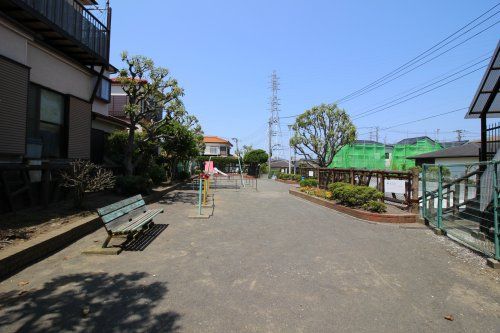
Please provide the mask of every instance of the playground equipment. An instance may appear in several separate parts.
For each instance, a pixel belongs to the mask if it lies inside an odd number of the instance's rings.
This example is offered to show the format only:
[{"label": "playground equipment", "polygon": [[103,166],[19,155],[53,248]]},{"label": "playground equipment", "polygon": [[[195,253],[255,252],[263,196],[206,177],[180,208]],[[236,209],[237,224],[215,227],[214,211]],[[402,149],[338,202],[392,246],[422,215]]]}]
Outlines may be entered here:
[{"label": "playground equipment", "polygon": [[190,218],[209,218],[211,213],[204,214],[202,208],[213,208],[213,204],[211,205],[208,204],[208,199],[210,195],[210,174],[206,173],[200,173],[198,180],[198,195],[197,210],[196,214],[189,215]]}]

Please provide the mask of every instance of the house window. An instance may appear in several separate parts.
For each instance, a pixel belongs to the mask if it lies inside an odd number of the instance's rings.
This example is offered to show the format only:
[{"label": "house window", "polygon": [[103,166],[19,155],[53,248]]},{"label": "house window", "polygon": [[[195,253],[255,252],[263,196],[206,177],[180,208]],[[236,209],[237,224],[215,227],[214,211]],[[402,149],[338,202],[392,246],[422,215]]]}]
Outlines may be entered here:
[{"label": "house window", "polygon": [[218,147],[210,147],[210,154],[213,155],[218,155],[219,151]]},{"label": "house window", "polygon": [[96,97],[103,100],[107,102],[110,102],[111,98],[111,84],[110,80],[104,77],[103,76],[99,85],[96,93]]},{"label": "house window", "polygon": [[66,156],[67,139],[66,130],[66,100],[65,96],[56,92],[42,88],[36,85],[30,84],[29,92],[29,96],[27,124],[27,137],[33,139],[39,140],[42,145],[42,157],[49,158],[60,158]]}]

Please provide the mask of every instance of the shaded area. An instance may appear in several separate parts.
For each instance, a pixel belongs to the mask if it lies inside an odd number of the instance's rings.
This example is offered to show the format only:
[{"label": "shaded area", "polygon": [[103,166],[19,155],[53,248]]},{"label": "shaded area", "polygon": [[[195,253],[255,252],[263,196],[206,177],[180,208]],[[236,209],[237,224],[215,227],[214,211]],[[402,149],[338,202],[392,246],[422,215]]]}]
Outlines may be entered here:
[{"label": "shaded area", "polygon": [[0,294],[0,303],[2,307],[0,314],[0,326],[3,332],[13,331],[20,332],[67,332],[71,331],[98,332],[175,332],[181,327],[175,323],[181,317],[178,313],[170,311],[160,312],[154,310],[160,301],[165,298],[168,290],[165,282],[147,281],[154,278],[143,272],[134,272],[127,274],[89,273],[75,274],[57,277],[44,284],[41,289],[32,289],[28,291],[12,291]]},{"label": "shaded area", "polygon": [[154,241],[170,224],[154,224],[151,228],[142,233],[138,238],[130,241],[123,244],[122,248],[126,251],[142,251]]},{"label": "shaded area", "polygon": [[73,207],[72,197],[68,195],[68,200],[64,200],[53,204],[46,208],[40,207],[36,207],[15,212],[0,215],[0,249],[13,244],[19,240],[27,240],[47,231],[50,231],[63,225],[68,224],[95,213],[96,209],[110,204],[123,199],[124,197],[111,192],[89,193],[85,199],[84,206],[80,210]]},{"label": "shaded area", "polygon": [[159,204],[163,204],[170,205],[177,203],[181,203],[194,204],[198,202],[198,193],[177,191],[177,192],[167,194],[158,201]]}]

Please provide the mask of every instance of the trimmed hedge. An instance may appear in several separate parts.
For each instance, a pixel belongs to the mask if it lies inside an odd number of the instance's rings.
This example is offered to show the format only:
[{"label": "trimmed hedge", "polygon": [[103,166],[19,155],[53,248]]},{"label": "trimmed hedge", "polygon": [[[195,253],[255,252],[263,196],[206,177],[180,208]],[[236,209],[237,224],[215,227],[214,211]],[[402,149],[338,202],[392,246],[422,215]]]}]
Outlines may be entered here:
[{"label": "trimmed hedge", "polygon": [[301,180],[301,176],[296,174],[280,173],[278,173],[277,178],[280,179],[285,180],[289,180],[300,181]]},{"label": "trimmed hedge", "polygon": [[318,181],[315,179],[304,179],[299,182],[300,187],[317,187],[318,185]]}]

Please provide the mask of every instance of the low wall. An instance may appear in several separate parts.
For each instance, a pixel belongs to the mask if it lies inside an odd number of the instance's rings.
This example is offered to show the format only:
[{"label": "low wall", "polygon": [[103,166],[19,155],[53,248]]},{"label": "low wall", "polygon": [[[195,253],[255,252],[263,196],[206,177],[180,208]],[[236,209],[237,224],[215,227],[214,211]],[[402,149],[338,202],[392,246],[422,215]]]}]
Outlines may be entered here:
[{"label": "low wall", "polygon": [[305,193],[299,191],[295,189],[290,189],[289,192],[290,194],[320,205],[346,214],[357,218],[365,220],[374,222],[393,223],[416,223],[420,217],[416,214],[412,214],[408,213],[398,214],[376,213],[352,208],[337,204],[333,201],[309,195]]}]

